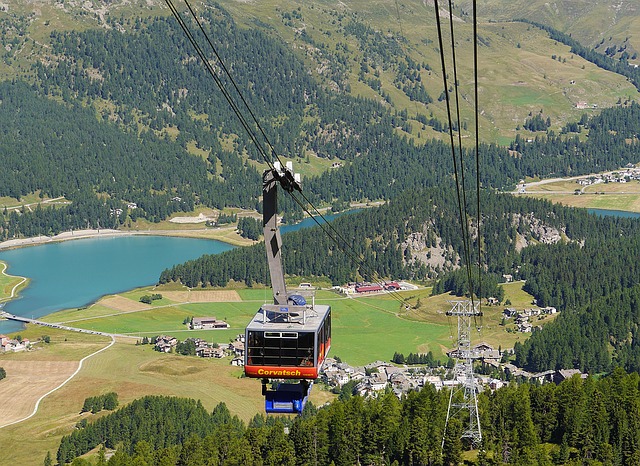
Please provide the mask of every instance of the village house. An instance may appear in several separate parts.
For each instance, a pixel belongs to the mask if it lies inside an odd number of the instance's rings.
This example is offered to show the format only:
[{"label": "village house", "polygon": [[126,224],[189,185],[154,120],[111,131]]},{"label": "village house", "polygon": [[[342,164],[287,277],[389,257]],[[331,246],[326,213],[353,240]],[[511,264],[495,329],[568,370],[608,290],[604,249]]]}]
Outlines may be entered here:
[{"label": "village house", "polygon": [[329,373],[325,373],[325,380],[328,385],[333,386],[341,387],[350,381],[349,374],[343,370],[338,369]]},{"label": "village house", "polygon": [[474,357],[485,359],[500,359],[501,355],[499,351],[495,349],[490,345],[485,342],[481,342],[473,347],[472,350]]},{"label": "village house", "polygon": [[245,343],[242,341],[235,340],[229,344],[229,351],[231,351],[234,355],[238,357],[242,357],[244,356],[245,348]]},{"label": "village house", "polygon": [[529,316],[522,314],[524,313],[520,313],[515,317],[514,321],[516,325],[520,325],[529,321]]},{"label": "village house", "polygon": [[519,332],[526,333],[531,333],[533,330],[533,325],[528,322],[524,322],[516,325],[516,327]]},{"label": "village house", "polygon": [[230,328],[229,324],[224,321],[217,320],[216,317],[193,317],[191,324],[191,330],[200,329],[221,329]]},{"label": "village house", "polygon": [[356,388],[356,390],[362,397],[370,396],[378,392],[385,390],[388,381],[386,373],[382,372],[376,372],[366,377],[360,382]]},{"label": "village house", "polygon": [[582,379],[586,379],[588,376],[588,374],[583,373],[578,369],[562,369],[557,371],[556,371],[553,377],[553,382],[558,384],[565,380],[569,379],[575,375],[578,375]]},{"label": "village house", "polygon": [[491,379],[488,385],[491,390],[494,391],[506,385],[506,382],[503,381],[498,379]]},{"label": "village house", "polygon": [[156,338],[155,349],[158,351],[168,353],[172,351],[178,343],[178,340],[174,337],[165,335],[161,335]]},{"label": "village house", "polygon": [[400,397],[410,391],[418,388],[418,384],[416,383],[404,373],[400,371],[392,374],[388,376],[388,381],[392,388],[396,396]]},{"label": "village house", "polygon": [[433,385],[438,392],[440,390],[444,387],[443,382],[441,377],[437,376],[429,375],[431,376],[425,376],[423,379],[422,385],[425,386],[429,384]]},{"label": "village house", "polygon": [[201,357],[206,358],[223,358],[225,355],[225,350],[219,347],[217,348],[207,346],[205,347],[200,347],[196,348],[196,354]]},{"label": "village house", "polygon": [[0,335],[0,352],[18,352],[23,351],[30,348],[30,342],[27,338],[20,341],[16,339],[10,339],[4,335]]},{"label": "village house", "polygon": [[372,293],[379,292],[383,291],[383,287],[377,284],[360,284],[362,285],[357,285],[355,288],[356,293],[361,293],[359,294],[368,293]]}]

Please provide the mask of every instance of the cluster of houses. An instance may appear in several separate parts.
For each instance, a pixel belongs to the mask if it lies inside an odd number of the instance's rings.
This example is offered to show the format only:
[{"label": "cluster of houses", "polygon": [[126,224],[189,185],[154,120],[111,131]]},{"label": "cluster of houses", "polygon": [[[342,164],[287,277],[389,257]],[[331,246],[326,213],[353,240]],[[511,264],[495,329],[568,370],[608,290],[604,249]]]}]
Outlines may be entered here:
[{"label": "cluster of houses", "polygon": [[[447,369],[443,367],[431,368],[424,366],[399,366],[386,362],[378,361],[363,367],[354,367],[332,358],[326,358],[322,373],[322,381],[332,388],[340,388],[351,381],[356,381],[355,391],[362,396],[371,396],[390,388],[399,397],[412,390],[418,390],[429,384],[433,385],[437,390],[456,387],[464,383],[466,375],[462,373],[457,373],[455,369]],[[485,343],[481,343],[471,348],[475,358],[495,368],[501,368],[507,378],[513,378],[524,379],[541,383],[559,383],[577,374],[582,378],[588,377],[576,369],[552,370],[539,373],[531,373],[521,369],[510,363],[501,363],[501,353]],[[485,375],[476,374],[476,379],[481,390],[497,390],[510,382]]]},{"label": "cluster of houses", "polygon": [[[455,368],[398,365],[383,361],[377,361],[365,366],[355,367],[334,358],[328,358],[324,361],[321,377],[322,381],[332,388],[340,388],[352,381],[356,381],[355,392],[364,397],[372,396],[389,388],[399,397],[413,390],[419,390],[431,383],[438,391],[445,387],[452,388],[464,383],[466,374],[456,372]],[[584,379],[588,376],[575,369],[555,370],[538,373],[530,373],[509,363],[502,363],[502,353],[483,341],[471,348],[473,359],[481,361],[486,365],[502,370],[507,378],[517,378],[546,383],[558,383],[577,374]],[[245,348],[244,334],[238,334],[233,342],[215,345],[198,338],[193,338],[198,356],[208,358],[232,357],[231,365],[242,366]],[[481,390],[496,390],[507,384],[506,380],[484,375],[476,374],[476,378]],[[174,336],[161,335],[155,338],[156,350],[164,352],[172,352],[179,342]],[[555,312],[554,308],[529,309],[537,316],[543,313],[550,314]],[[455,350],[448,353],[449,357],[456,357]]]},{"label": "cluster of houses", "polygon": [[11,339],[5,335],[0,335],[0,352],[19,352],[27,349],[32,345],[28,339],[23,339],[19,340],[15,339]]},{"label": "cluster of houses", "polygon": [[533,331],[534,327],[530,320],[534,317],[552,315],[558,313],[555,307],[547,306],[549,307],[526,309],[519,311],[513,308],[505,308],[503,312],[503,317],[506,319],[514,319],[517,331],[525,333],[530,333]]},{"label": "cluster of houses", "polygon": [[575,182],[584,187],[601,183],[626,183],[633,180],[640,181],[640,168],[636,168],[633,164],[628,164],[625,170],[602,174],[592,175],[588,177],[578,178]]},{"label": "cluster of houses", "polygon": [[[188,338],[187,340],[193,341],[195,345],[196,355],[205,358],[220,358],[232,356],[231,365],[242,366],[243,362],[245,348],[244,335],[240,334],[230,343],[223,343],[213,344],[199,338]],[[174,352],[179,340],[173,336],[165,335],[158,335],[155,340],[155,350],[166,353]]]}]

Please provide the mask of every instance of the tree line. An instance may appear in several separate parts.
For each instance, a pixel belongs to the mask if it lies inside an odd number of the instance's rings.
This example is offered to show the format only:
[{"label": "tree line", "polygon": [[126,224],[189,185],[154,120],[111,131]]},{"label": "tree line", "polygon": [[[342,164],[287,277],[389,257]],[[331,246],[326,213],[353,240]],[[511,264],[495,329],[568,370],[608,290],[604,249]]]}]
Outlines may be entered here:
[{"label": "tree line", "polygon": [[[169,397],[147,396],[78,429],[62,439],[57,454],[58,463],[90,464],[74,458],[100,445],[118,450],[107,462],[104,458],[97,463],[115,466],[134,464],[192,465],[209,464],[288,465],[321,464],[350,465],[355,464],[456,465],[461,463],[463,452],[470,447],[459,438],[468,419],[453,417],[445,428],[449,396],[448,389],[438,391],[428,383],[422,390],[410,392],[400,400],[390,391],[365,399],[358,396],[345,396],[319,409],[309,403],[302,416],[291,418],[257,415],[247,424],[231,414],[222,402],[209,414],[199,401]],[[511,384],[494,391],[484,391],[477,396],[483,442],[476,458],[466,460],[471,464],[482,465],[512,464],[519,465],[611,464],[616,466],[634,464],[640,459],[640,376],[617,369],[606,377],[582,379],[577,375],[558,384]]]}]

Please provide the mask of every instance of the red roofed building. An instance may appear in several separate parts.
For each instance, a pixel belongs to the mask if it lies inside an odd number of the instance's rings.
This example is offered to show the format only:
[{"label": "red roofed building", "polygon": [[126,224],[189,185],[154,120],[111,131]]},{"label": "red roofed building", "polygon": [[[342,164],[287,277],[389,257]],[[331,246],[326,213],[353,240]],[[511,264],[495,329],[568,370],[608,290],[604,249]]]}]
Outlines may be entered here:
[{"label": "red roofed building", "polygon": [[383,290],[383,287],[379,285],[361,285],[355,287],[355,291],[358,293],[378,292]]}]

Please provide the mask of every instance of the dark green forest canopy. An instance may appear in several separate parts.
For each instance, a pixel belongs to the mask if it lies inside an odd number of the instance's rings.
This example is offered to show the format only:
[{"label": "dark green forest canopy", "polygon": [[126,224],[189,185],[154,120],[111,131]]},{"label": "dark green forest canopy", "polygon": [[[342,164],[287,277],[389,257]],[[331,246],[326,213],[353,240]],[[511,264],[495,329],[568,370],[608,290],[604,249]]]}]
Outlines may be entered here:
[{"label": "dark green forest canopy", "polygon": [[[320,409],[309,405],[301,417],[294,418],[257,415],[247,425],[231,415],[225,404],[220,404],[209,414],[197,400],[150,396],[137,400],[115,412],[82,426],[63,438],[57,453],[58,461],[63,464],[101,444],[118,450],[107,462],[113,466],[136,464],[196,465],[205,464],[287,465],[318,464],[322,465],[385,464],[460,464],[465,447],[459,439],[467,419],[453,417],[444,436],[444,450],[442,444],[449,394],[447,390],[437,391],[428,383],[420,392],[411,392],[400,401],[391,391],[366,399],[348,394]],[[478,395],[479,414],[482,427],[484,452],[475,464],[567,464],[570,459],[587,458],[616,466],[631,464],[640,444],[640,376],[616,370],[608,376],[583,380],[576,376],[557,385],[513,384],[492,392],[484,391]]]},{"label": "dark green forest canopy", "polygon": [[[0,195],[19,199],[30,193],[37,192],[50,197],[63,196],[73,202],[70,206],[54,209],[36,208],[33,212],[24,210],[20,213],[5,211],[0,219],[1,239],[42,234],[53,234],[72,229],[108,227],[118,228],[127,218],[127,202],[135,202],[139,208],[130,210],[129,215],[134,221],[138,216],[159,222],[175,211],[192,211],[196,202],[221,208],[227,205],[254,207],[260,187],[260,176],[256,170],[243,165],[239,158],[220,154],[225,163],[224,179],[211,177],[210,169],[202,159],[193,156],[171,141],[159,139],[148,131],[139,135],[122,129],[111,123],[98,121],[93,111],[77,102],[62,104],[45,97],[38,91],[19,81],[0,83],[0,152],[4,167],[0,174]],[[242,182],[247,188],[236,189]]]},{"label": "dark green forest canopy", "polygon": [[[460,258],[463,248],[457,212],[457,201],[452,187],[444,187],[406,192],[383,206],[335,219],[333,226],[346,243],[337,245],[317,227],[284,235],[283,256],[287,273],[293,275],[329,277],[336,285],[355,279],[357,273],[374,281],[368,272],[372,269],[382,278],[409,278],[421,280],[437,277],[436,271],[413,259],[405,243],[409,236],[417,233],[423,236],[425,246],[451,247]],[[634,249],[635,241],[626,243],[622,235],[632,238],[640,233],[640,222],[628,219],[590,215],[586,211],[554,205],[550,202],[487,192],[482,197],[483,262],[491,274],[501,275],[518,269],[523,277],[535,279],[541,266],[555,274],[553,257],[575,257],[580,263],[606,250],[611,254],[624,254]],[[263,243],[252,247],[239,249],[213,256],[206,256],[162,272],[160,282],[179,281],[189,286],[225,286],[229,280],[265,283],[266,270]],[[570,239],[570,244],[542,245],[525,249],[522,254],[515,252],[518,235],[530,239],[533,235],[532,219],[563,232]],[[367,267],[358,269],[358,265],[340,248],[345,248],[362,258]],[[621,281],[620,276],[634,277],[633,266],[628,273],[617,271],[610,279]],[[559,306],[556,292],[544,287],[552,298],[546,304]],[[569,254],[574,250],[583,251],[583,256]],[[578,302],[570,301],[567,305],[586,304],[583,300]],[[576,283],[571,282],[571,288],[581,289]],[[476,205],[472,195],[468,204]],[[619,249],[610,247],[620,242]],[[472,250],[477,250],[476,244],[472,244]],[[541,284],[550,281],[543,278]],[[541,258],[549,259],[544,264]]]}]

